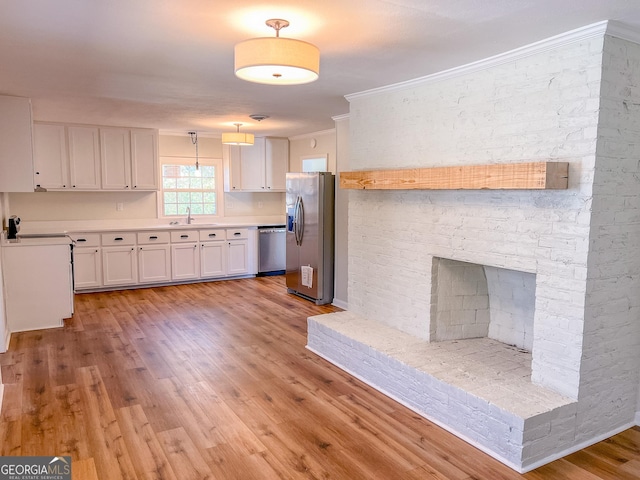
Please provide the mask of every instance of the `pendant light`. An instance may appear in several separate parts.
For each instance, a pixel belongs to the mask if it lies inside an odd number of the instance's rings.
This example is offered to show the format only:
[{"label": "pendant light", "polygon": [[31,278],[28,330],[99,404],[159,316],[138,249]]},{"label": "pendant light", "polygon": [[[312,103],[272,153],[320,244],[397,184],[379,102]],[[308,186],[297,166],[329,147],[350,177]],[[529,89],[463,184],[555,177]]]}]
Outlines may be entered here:
[{"label": "pendant light", "polygon": [[242,123],[233,123],[237,128],[236,132],[228,132],[222,133],[222,143],[231,145],[248,146],[254,144],[254,134],[248,133],[242,133],[238,131]]},{"label": "pendant light", "polygon": [[294,39],[282,38],[278,35],[281,29],[289,26],[289,21],[281,19],[271,19],[266,21],[267,26],[276,29],[276,36],[255,38],[238,43],[235,47],[235,74],[241,79],[257,83],[277,85],[289,85],[309,83],[315,81],[319,75],[319,51],[317,47],[309,43]]}]

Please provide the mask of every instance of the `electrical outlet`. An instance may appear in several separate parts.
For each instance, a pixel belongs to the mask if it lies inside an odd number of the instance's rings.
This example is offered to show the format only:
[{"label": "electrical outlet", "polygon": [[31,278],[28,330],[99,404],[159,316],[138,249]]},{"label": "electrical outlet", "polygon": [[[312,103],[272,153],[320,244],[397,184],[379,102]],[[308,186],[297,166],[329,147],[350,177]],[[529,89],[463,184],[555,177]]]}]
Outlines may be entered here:
[{"label": "electrical outlet", "polygon": [[225,205],[226,209],[230,209],[229,210],[234,208],[234,205],[233,201],[229,200],[228,199],[225,203]]},{"label": "electrical outlet", "polygon": [[119,201],[116,205],[116,210],[119,211],[123,211],[124,209],[124,204],[120,202]]}]

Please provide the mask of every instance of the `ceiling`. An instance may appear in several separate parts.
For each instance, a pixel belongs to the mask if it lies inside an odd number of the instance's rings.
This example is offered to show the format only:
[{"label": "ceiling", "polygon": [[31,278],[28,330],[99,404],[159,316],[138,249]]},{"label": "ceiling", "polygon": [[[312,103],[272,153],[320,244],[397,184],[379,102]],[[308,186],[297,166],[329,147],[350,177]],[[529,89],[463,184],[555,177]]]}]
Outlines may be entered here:
[{"label": "ceiling", "polygon": [[[166,131],[185,132],[192,130],[214,134],[234,130],[234,122],[243,122],[242,129],[260,135],[292,136],[333,128],[332,116],[349,113],[345,95],[408,80],[469,63],[602,20],[613,19],[640,28],[640,6],[637,0],[233,0],[5,0],[0,3],[0,94],[32,97],[35,120],[159,128]],[[310,42],[319,47],[321,54],[320,78],[314,83],[295,86],[274,86],[249,83],[236,78],[233,72],[233,46],[248,37],[273,36],[274,31],[263,23],[270,18],[283,18],[292,22],[280,35]],[[265,114],[271,117],[259,123],[247,117],[251,114]]]}]

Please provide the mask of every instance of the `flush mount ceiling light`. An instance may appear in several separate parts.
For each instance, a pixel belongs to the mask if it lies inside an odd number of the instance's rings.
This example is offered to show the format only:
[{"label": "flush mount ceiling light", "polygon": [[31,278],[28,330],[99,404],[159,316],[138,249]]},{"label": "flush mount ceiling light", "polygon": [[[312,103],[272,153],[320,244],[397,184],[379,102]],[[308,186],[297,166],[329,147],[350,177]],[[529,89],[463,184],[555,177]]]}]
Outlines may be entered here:
[{"label": "flush mount ceiling light", "polygon": [[237,132],[228,132],[222,133],[222,143],[225,144],[245,146],[252,145],[254,144],[254,135],[250,133],[242,133],[238,131],[242,123],[233,123],[237,128]]},{"label": "flush mount ceiling light", "polygon": [[279,37],[279,31],[289,25],[288,20],[276,19],[266,20],[267,25],[276,30],[276,37],[263,37],[250,39],[239,43],[235,46],[235,74],[241,79],[257,83],[277,85],[289,85],[309,83],[316,80],[319,75],[319,51],[317,47],[309,43],[295,39],[283,38]]}]

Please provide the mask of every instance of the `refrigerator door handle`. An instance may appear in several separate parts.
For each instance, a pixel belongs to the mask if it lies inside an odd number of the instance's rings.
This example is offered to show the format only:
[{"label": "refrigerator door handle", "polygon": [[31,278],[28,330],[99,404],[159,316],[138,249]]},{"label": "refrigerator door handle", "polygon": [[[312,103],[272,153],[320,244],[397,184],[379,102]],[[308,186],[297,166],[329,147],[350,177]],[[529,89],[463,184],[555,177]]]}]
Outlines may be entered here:
[{"label": "refrigerator door handle", "polygon": [[298,220],[299,222],[298,214],[300,197],[299,195],[296,199],[294,207],[293,216],[293,231],[296,243],[296,245],[299,245],[298,230]]},{"label": "refrigerator door handle", "polygon": [[298,210],[298,216],[297,214],[298,219],[297,228],[299,232],[297,235],[299,239],[298,245],[302,245],[304,232],[304,224],[305,220],[304,207],[303,201],[300,195],[298,205],[299,205]]}]

